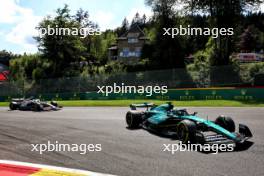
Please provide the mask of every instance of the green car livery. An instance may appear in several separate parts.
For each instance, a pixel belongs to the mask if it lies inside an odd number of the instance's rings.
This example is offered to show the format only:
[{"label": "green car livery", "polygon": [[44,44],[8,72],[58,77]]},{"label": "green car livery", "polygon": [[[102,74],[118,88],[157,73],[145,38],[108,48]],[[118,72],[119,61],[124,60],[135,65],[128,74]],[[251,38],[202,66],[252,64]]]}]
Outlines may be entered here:
[{"label": "green car livery", "polygon": [[[134,104],[130,105],[131,110],[127,112],[126,117],[126,121],[129,128],[142,128],[163,135],[178,139],[185,143],[189,142],[193,143],[197,143],[206,144],[204,143],[213,144],[234,143],[238,144],[244,143],[248,139],[252,137],[252,133],[246,125],[239,124],[239,131],[235,133],[235,124],[232,118],[221,115],[222,116],[217,117],[215,121],[210,121],[197,116],[197,113],[189,114],[186,109],[175,109],[171,103],[168,103],[157,106],[148,102],[143,104]],[[138,108],[148,108],[144,111],[139,111]]]}]

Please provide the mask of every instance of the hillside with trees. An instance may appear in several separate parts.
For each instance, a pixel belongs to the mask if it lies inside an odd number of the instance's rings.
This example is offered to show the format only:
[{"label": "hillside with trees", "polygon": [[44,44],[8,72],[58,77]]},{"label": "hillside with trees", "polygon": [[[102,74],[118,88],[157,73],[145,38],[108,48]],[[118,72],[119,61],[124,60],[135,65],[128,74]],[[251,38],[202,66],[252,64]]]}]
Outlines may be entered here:
[{"label": "hillside with trees", "polygon": [[[120,75],[132,72],[141,72],[149,70],[179,69],[185,76],[182,78],[187,78],[193,82],[192,86],[200,87],[213,86],[224,86],[216,83],[222,83],[226,81],[226,85],[230,85],[236,82],[241,85],[253,83],[256,75],[264,73],[263,64],[261,63],[242,65],[238,64],[232,57],[232,53],[247,52],[252,52],[263,53],[264,49],[264,14],[256,9],[262,1],[258,0],[234,1],[206,0],[200,1],[178,0],[146,0],[146,5],[152,8],[153,16],[147,18],[146,15],[137,13],[130,23],[125,17],[119,28],[103,31],[101,35],[88,36],[84,38],[77,36],[52,36],[46,35],[42,37],[36,35],[35,39],[38,44],[39,52],[35,54],[28,54],[12,57],[10,62],[11,78],[10,82],[20,82],[27,83],[31,88],[38,85],[41,80],[64,78],[96,79],[100,77],[106,79],[116,75]],[[117,38],[127,31],[132,24],[138,24],[148,37],[150,41],[144,46],[140,62],[134,65],[128,65],[108,59],[108,48],[115,43]],[[80,8],[74,15],[66,4],[64,7],[57,9],[54,17],[46,16],[36,28],[44,28],[48,26],[54,27],[58,26],[66,28],[82,28],[86,27],[93,28],[99,27],[90,17],[89,12]],[[234,28],[234,35],[230,36],[220,36],[217,38],[202,35],[182,36],[177,36],[174,38],[164,35],[164,28],[173,28],[181,26],[179,25],[203,28]],[[175,8],[179,3],[183,4],[184,9],[179,9]],[[191,56],[193,61],[189,63],[185,59]],[[231,75],[230,82],[226,79],[227,75]],[[225,68],[225,73],[220,70]],[[7,54],[3,52],[1,55]]]}]

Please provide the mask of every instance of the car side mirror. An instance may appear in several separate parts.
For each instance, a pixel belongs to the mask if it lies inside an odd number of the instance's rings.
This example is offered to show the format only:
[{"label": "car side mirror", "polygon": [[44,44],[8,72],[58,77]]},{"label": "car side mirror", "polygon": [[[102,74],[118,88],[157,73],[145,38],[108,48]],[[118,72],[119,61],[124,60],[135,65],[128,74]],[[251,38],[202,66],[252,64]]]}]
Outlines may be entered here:
[{"label": "car side mirror", "polygon": [[194,116],[198,114],[198,112],[194,112],[193,115]]}]

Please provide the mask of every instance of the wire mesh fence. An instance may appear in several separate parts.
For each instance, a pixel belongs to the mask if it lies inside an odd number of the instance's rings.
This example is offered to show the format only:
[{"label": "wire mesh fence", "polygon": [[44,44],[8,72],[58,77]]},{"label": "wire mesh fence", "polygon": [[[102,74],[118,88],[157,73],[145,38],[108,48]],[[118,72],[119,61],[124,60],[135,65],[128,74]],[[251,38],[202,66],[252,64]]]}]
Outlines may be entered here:
[{"label": "wire mesh fence", "polygon": [[121,85],[122,83],[126,85],[139,86],[166,86],[170,89],[181,88],[214,87],[237,86],[245,85],[250,83],[242,81],[238,73],[239,72],[234,71],[234,68],[230,66],[226,66],[224,67],[216,67],[205,70],[200,69],[200,70],[191,72],[184,69],[176,69],[160,70],[146,71],[136,72],[108,74],[88,76],[70,77],[47,79],[43,79],[38,81],[34,81],[30,80],[13,82],[13,81],[1,83],[0,86],[0,96],[30,94],[56,93],[79,92],[90,92],[98,90],[97,86],[110,86],[114,84]]}]

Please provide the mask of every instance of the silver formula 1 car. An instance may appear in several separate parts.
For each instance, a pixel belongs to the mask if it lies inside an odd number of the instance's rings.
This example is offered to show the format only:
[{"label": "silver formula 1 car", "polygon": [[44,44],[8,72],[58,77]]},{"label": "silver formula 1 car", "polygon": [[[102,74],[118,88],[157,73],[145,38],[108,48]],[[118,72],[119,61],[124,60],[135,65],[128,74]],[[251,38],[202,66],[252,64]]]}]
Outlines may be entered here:
[{"label": "silver formula 1 car", "polygon": [[10,110],[14,110],[29,111],[56,111],[61,109],[62,107],[58,105],[58,103],[54,101],[51,101],[50,103],[43,101],[42,101],[38,99],[30,98],[26,99],[22,98],[23,99],[12,99],[9,105]]}]

